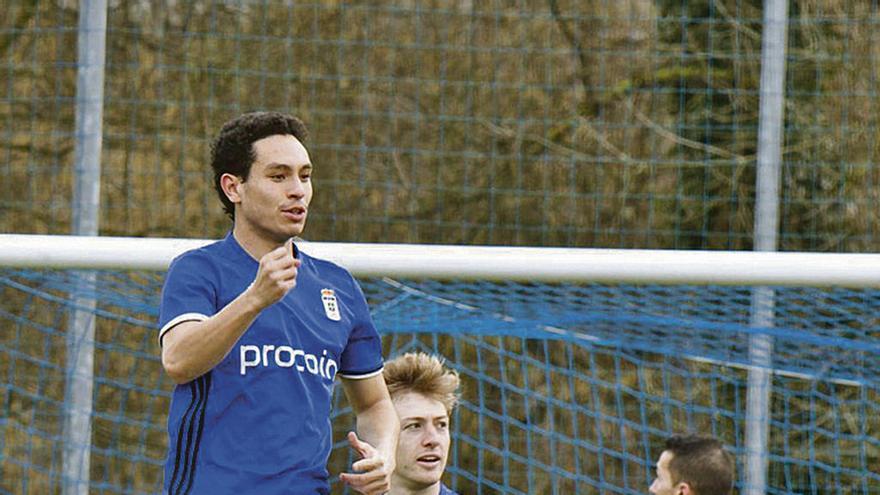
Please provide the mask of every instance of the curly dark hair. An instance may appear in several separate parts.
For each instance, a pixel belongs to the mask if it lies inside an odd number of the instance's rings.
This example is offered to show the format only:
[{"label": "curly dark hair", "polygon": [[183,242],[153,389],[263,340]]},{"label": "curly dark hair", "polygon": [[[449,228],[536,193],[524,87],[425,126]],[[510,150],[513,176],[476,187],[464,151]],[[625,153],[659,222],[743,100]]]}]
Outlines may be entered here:
[{"label": "curly dark hair", "polygon": [[246,181],[252,165],[256,158],[253,143],[267,137],[275,135],[292,135],[303,143],[308,136],[308,131],[304,123],[296,117],[278,112],[258,111],[243,114],[225,123],[211,146],[211,165],[214,177],[214,186],[223,205],[224,210],[229,217],[234,220],[234,204],[225,196],[220,183],[221,176],[226,173],[232,174]]}]

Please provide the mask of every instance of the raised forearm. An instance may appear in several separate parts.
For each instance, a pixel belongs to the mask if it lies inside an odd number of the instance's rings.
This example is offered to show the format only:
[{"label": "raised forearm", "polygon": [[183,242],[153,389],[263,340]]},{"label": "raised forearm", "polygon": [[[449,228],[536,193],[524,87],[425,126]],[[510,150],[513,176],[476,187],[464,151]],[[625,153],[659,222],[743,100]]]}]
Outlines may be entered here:
[{"label": "raised forearm", "polygon": [[210,318],[200,322],[183,322],[170,330],[163,336],[162,363],[169,376],[179,384],[188,382],[202,375],[221,362],[262,310],[280,299],[296,285],[297,269],[301,262],[293,258],[290,240],[283,245],[264,255],[260,260],[260,265],[253,283],[235,299]]},{"label": "raised forearm", "polygon": [[357,413],[357,429],[359,437],[372,445],[390,461],[394,461],[399,432],[399,420],[390,397],[375,403]]},{"label": "raised forearm", "polygon": [[162,363],[166,372],[178,384],[186,383],[204,374],[221,362],[254,320],[262,309],[249,292],[245,291],[220,311],[206,320],[197,322],[184,322],[171,329],[163,338]]}]

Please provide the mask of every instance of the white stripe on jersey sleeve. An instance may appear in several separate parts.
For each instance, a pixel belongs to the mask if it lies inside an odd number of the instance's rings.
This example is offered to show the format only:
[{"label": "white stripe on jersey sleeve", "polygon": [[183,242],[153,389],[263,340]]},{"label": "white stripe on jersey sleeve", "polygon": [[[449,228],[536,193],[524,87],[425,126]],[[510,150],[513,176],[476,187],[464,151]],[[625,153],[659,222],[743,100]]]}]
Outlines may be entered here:
[{"label": "white stripe on jersey sleeve", "polygon": [[384,366],[376,371],[365,374],[359,375],[339,374],[340,377],[348,379],[352,379],[357,380],[369,378],[380,374],[383,372]]},{"label": "white stripe on jersey sleeve", "polygon": [[208,316],[198,313],[186,313],[176,317],[163,326],[159,333],[158,339],[160,347],[162,346],[162,340],[165,334],[175,326],[186,321],[203,321],[208,319]]}]

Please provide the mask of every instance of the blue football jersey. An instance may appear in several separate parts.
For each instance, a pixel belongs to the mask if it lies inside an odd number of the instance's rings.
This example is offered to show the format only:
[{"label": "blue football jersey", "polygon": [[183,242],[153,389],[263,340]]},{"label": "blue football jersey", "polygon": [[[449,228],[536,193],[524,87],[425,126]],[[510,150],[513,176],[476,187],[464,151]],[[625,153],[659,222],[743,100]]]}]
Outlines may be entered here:
[{"label": "blue football jersey", "polygon": [[[296,286],[277,302],[263,310],[223,360],[207,374],[174,389],[168,420],[168,456],[166,460],[164,487],[167,494],[322,494],[329,493],[327,463],[332,446],[330,416],[334,377],[365,378],[382,373],[381,343],[360,286],[346,270],[332,263],[295,252],[302,263],[298,270]],[[182,254],[171,263],[162,292],[159,339],[180,322],[206,320],[239,296],[255,278],[259,264],[242,248],[230,232],[224,240]]]},{"label": "blue football jersey", "polygon": [[458,494],[447,487],[443,484],[441,483],[439,494],[440,495],[458,495]]}]

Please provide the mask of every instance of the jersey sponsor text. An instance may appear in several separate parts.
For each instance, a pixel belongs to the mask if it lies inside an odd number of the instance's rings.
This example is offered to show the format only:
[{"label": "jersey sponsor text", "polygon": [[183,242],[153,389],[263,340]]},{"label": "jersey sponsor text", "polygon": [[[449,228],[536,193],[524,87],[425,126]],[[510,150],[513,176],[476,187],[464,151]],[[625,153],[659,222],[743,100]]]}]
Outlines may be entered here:
[{"label": "jersey sponsor text", "polygon": [[246,375],[249,368],[270,366],[274,364],[282,368],[293,368],[302,373],[306,372],[333,381],[338,369],[338,363],[327,355],[326,348],[320,357],[306,352],[301,349],[297,349],[284,345],[277,346],[265,344],[261,346],[253,345],[240,345],[240,375]]}]

